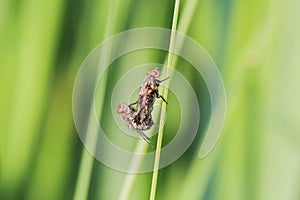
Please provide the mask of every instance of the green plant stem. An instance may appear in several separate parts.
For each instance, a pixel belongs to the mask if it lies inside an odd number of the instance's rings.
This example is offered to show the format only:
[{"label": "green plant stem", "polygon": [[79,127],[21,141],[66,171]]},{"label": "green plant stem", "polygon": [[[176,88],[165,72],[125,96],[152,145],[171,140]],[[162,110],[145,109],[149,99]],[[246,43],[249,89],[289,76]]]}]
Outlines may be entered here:
[{"label": "green plant stem", "polygon": [[[161,111],[159,127],[157,143],[156,150],[154,165],[152,180],[151,190],[150,195],[150,200],[154,200],[155,198],[156,191],[157,185],[158,173],[160,161],[161,150],[163,135],[163,127],[165,119],[166,111],[166,105],[164,104],[163,103]],[[173,15],[172,27],[170,41],[168,54],[167,63],[168,69],[167,67],[167,75],[170,74],[170,69],[169,69],[172,65],[172,61],[173,53],[170,53],[173,51],[174,47],[175,36],[178,18],[178,14],[180,2],[180,0],[176,0],[175,3]],[[163,96],[167,99],[168,93],[168,87],[170,82],[169,78],[166,82],[165,88],[163,92]]]},{"label": "green plant stem", "polygon": [[[134,182],[136,179],[137,174],[132,174],[128,173],[126,176],[122,189],[121,194],[120,192],[119,200],[125,200],[129,199],[129,195],[132,190]],[[132,171],[136,171],[140,166],[143,160],[140,156],[139,159],[132,159],[130,167],[131,172]],[[148,148],[148,144],[144,142],[146,141],[141,140],[137,145],[134,152],[143,152]]]},{"label": "green plant stem", "polygon": [[[94,157],[91,155],[84,149],[82,153],[82,160],[81,158],[79,173],[77,181],[75,190],[74,199],[77,200],[87,199],[88,195],[89,186],[92,172],[94,160]],[[113,16],[107,18],[105,31],[104,38],[108,37],[112,34],[115,22],[116,16],[115,18],[116,14],[118,0],[114,0],[110,2],[109,8],[109,12],[107,12]],[[94,141],[94,145],[93,150],[94,152],[96,149],[97,134],[95,130],[92,130],[90,127],[93,125],[89,124],[88,123],[87,134],[87,141]],[[101,62],[107,62],[110,52],[109,50],[105,51],[102,51],[100,57],[103,58],[99,60],[99,64],[99,65],[104,66],[105,63],[100,63]],[[103,109],[104,99],[104,97],[100,99],[99,109],[100,113],[102,113]],[[107,79],[107,74],[104,74],[103,77],[105,83],[107,84],[108,78]],[[103,114],[99,114],[99,121],[101,121],[102,115]],[[90,112],[90,117],[94,114],[92,110]],[[90,105],[94,105],[94,102]],[[91,110],[93,107],[94,106],[91,106]],[[106,88],[105,85],[104,88]],[[89,143],[91,142],[86,142]]]}]

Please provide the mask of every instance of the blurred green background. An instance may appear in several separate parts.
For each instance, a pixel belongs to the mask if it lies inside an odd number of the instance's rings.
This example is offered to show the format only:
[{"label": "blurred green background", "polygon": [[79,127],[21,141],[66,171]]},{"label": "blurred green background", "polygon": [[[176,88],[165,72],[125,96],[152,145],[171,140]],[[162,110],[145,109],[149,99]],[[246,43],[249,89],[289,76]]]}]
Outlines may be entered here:
[{"label": "blurred green background", "polygon": [[[152,173],[131,175],[108,168],[90,156],[84,148],[76,132],[72,116],[72,89],[77,70],[85,57],[99,43],[112,35],[132,28],[151,27],[171,28],[174,4],[174,0],[110,0],[87,1],[55,0],[50,1],[36,0],[0,0],[0,144],[1,148],[0,165],[0,199],[122,199],[121,191],[127,192],[127,199],[148,199],[151,187]],[[300,45],[300,2],[296,0],[255,0],[251,1],[223,0],[204,1],[198,0],[186,0],[180,2],[178,22],[178,30],[193,38],[207,50],[216,63],[223,77],[227,94],[227,116],[223,132],[213,152],[206,159],[199,160],[197,155],[201,142],[202,134],[208,124],[210,101],[203,79],[182,61],[178,61],[176,68],[189,79],[194,88],[199,90],[198,96],[202,113],[198,137],[184,155],[171,165],[159,171],[156,199],[255,200],[300,200],[300,114],[299,110],[300,94],[300,63],[299,59]],[[129,55],[126,60],[118,60],[107,73],[108,78],[112,83],[134,63],[163,62],[166,56],[165,52],[145,52]],[[103,99],[102,123],[113,130],[113,123],[104,121],[105,114],[111,112]],[[135,179],[127,189],[124,183],[130,177]],[[172,132],[172,124],[168,123],[165,132]],[[112,90],[112,85],[107,81],[107,91]]]}]

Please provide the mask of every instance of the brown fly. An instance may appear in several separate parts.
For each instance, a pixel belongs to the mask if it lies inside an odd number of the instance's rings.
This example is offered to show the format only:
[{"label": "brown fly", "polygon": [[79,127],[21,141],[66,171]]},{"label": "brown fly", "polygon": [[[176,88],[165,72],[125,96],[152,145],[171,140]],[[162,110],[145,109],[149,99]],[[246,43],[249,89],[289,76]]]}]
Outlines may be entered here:
[{"label": "brown fly", "polygon": [[[166,103],[168,102],[160,95],[158,89],[160,83],[168,79],[169,77],[162,80],[157,79],[160,75],[159,69],[155,68],[150,70],[144,79],[139,93],[139,97],[137,101],[128,105],[126,104],[120,104],[118,109],[118,113],[121,114],[122,119],[125,124],[132,130],[136,130],[139,135],[148,143],[152,146],[151,139],[142,132],[142,130],[147,130],[151,128],[153,124],[152,117],[151,113],[152,113],[154,103],[156,98],[161,98]],[[131,106],[134,105],[137,104],[136,109]],[[138,111],[138,107],[141,109]]]},{"label": "brown fly", "polygon": [[160,96],[158,89],[160,83],[168,79],[169,77],[166,78],[162,80],[157,79],[160,75],[159,69],[155,68],[151,70],[150,70],[144,79],[141,86],[139,94],[139,97],[137,101],[130,104],[130,106],[133,105],[137,104],[141,108],[137,117],[140,122],[152,120],[151,111],[152,113],[154,103],[156,98],[161,98],[166,104],[167,102],[161,94]]},{"label": "brown fly", "polygon": [[117,112],[122,115],[121,116],[121,117],[125,124],[132,130],[136,129],[143,130],[147,130],[151,128],[153,124],[154,124],[152,120],[144,121],[141,123],[137,120],[138,118],[138,112],[131,106],[124,103],[122,104],[120,104]]},{"label": "brown fly", "polygon": [[154,123],[153,122],[151,119],[146,120],[141,123],[139,122],[141,121],[137,121],[138,117],[138,113],[133,107],[126,104],[120,104],[117,112],[122,115],[121,116],[121,117],[125,125],[129,127],[131,130],[135,130],[143,139],[153,147],[151,140],[146,134],[141,131],[143,130],[147,130],[151,128]]}]

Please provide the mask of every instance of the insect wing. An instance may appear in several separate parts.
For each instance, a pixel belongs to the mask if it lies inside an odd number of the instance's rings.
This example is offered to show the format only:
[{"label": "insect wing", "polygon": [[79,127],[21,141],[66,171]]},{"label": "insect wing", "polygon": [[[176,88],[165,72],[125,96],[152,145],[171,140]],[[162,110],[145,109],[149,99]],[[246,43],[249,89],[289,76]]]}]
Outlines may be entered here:
[{"label": "insect wing", "polygon": [[142,133],[144,132],[138,129],[136,129],[137,133],[151,146],[152,149],[153,147],[152,140],[144,133]]}]

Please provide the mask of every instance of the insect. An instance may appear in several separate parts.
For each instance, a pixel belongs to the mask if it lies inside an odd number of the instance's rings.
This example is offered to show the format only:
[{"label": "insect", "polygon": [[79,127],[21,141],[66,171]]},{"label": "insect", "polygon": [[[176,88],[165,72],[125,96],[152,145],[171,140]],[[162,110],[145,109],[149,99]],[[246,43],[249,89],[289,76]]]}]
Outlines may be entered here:
[{"label": "insect", "polygon": [[[144,140],[152,146],[151,139],[147,135],[142,132],[142,130],[147,130],[152,127],[154,123],[151,115],[153,108],[154,103],[156,98],[161,98],[166,103],[168,102],[159,94],[158,89],[160,83],[168,79],[169,77],[162,80],[157,79],[160,75],[159,69],[155,68],[150,70],[144,79],[141,86],[138,100],[128,105],[126,104],[120,104],[117,112],[120,114],[123,121],[131,130],[135,130]],[[134,105],[137,104],[136,109],[131,106]],[[138,111],[138,107],[141,109]]]},{"label": "insect", "polygon": [[137,101],[130,104],[128,105],[131,106],[136,104],[140,106],[140,110],[138,116],[137,115],[138,119],[141,123],[145,120],[148,121],[148,120],[152,120],[151,111],[152,113],[154,103],[156,98],[162,98],[162,99],[167,105],[167,101],[164,98],[164,97],[159,94],[158,89],[160,83],[168,79],[169,77],[166,78],[162,80],[157,79],[160,75],[159,69],[155,68],[151,70],[150,70],[144,79],[141,86],[139,94],[139,97]]},{"label": "insect", "polygon": [[150,138],[144,133],[140,130],[147,130],[151,128],[154,123],[153,122],[151,119],[146,120],[141,123],[138,121],[136,121],[138,114],[138,113],[133,107],[123,103],[124,104],[120,104],[117,111],[120,115],[121,113],[121,117],[125,125],[126,125],[132,130],[136,130],[139,135],[148,143],[152,146],[151,147],[153,146]]},{"label": "insect", "polygon": [[138,112],[131,106],[124,103],[122,104],[120,104],[118,108],[118,113],[121,114],[121,117],[125,124],[132,130],[136,129],[143,130],[147,130],[151,128],[153,124],[154,124],[152,120],[144,121],[141,123],[137,120],[138,118]]}]

